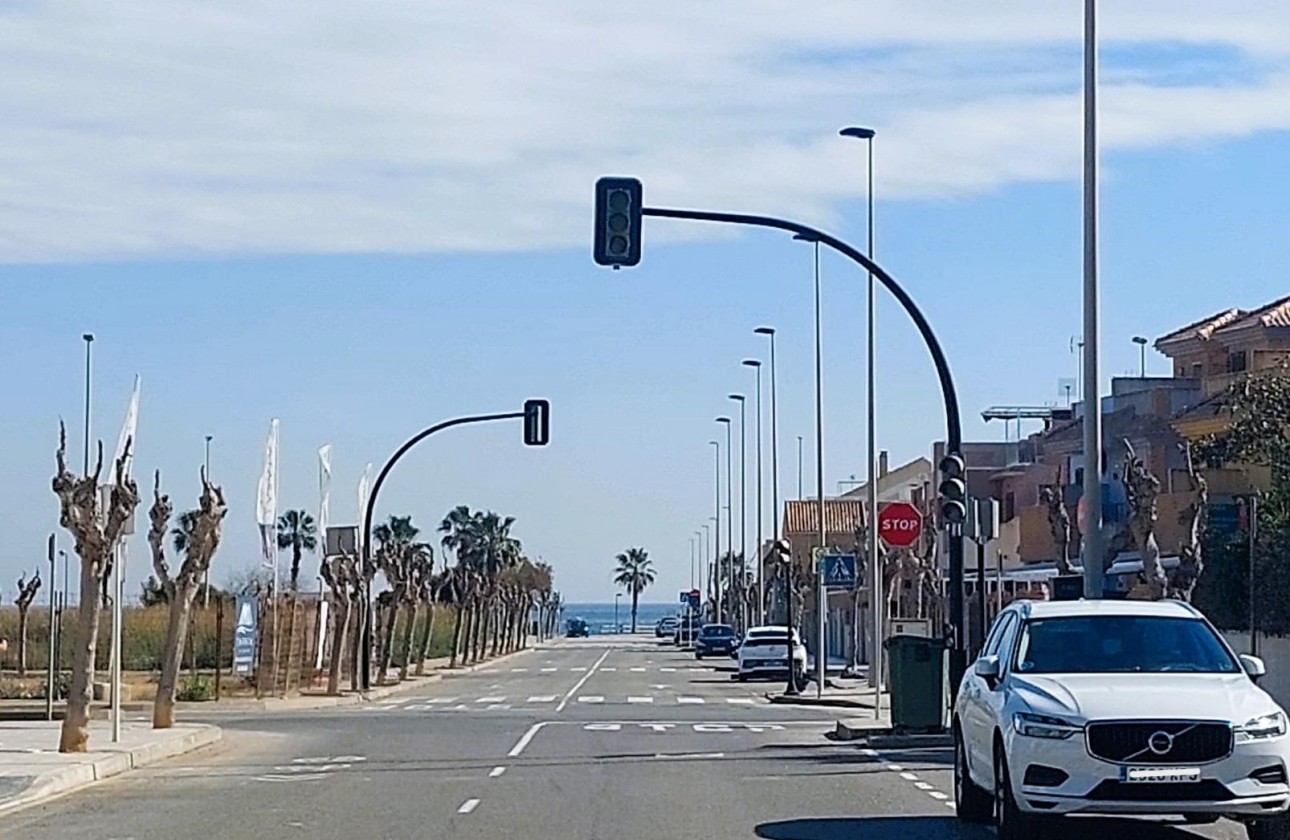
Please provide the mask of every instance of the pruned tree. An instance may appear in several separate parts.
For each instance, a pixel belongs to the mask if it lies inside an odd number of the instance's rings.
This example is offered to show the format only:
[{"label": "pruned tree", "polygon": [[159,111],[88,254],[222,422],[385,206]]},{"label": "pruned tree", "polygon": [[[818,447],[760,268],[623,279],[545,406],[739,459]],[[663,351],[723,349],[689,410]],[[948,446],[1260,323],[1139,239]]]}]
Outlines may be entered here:
[{"label": "pruned tree", "polygon": [[1069,559],[1072,536],[1072,523],[1059,486],[1045,486],[1040,489],[1039,500],[1045,508],[1050,529],[1057,550],[1056,567],[1058,574],[1067,575],[1073,573]]},{"label": "pruned tree", "polygon": [[1160,600],[1166,596],[1167,579],[1160,558],[1161,553],[1154,533],[1158,515],[1157,501],[1161,484],[1136,454],[1128,438],[1123,441],[1126,452],[1122,480],[1125,489],[1128,512],[1125,525],[1137,549],[1142,565],[1142,575],[1145,580],[1151,600]]},{"label": "pruned tree", "polygon": [[222,489],[209,483],[204,468],[201,472],[202,489],[198,508],[181,515],[178,526],[170,534],[175,552],[184,555],[179,570],[173,574],[166,558],[166,539],[173,507],[168,496],[160,491],[160,471],[154,474],[154,502],[150,510],[150,526],[148,537],[154,571],[169,604],[169,617],[161,670],[153,711],[153,728],[169,728],[173,726],[177,686],[192,605],[220,542],[222,523],[227,511]]},{"label": "pruned tree", "polygon": [[102,506],[100,479],[103,456],[100,441],[93,473],[79,478],[66,468],[66,425],[60,421],[60,435],[56,458],[57,471],[52,481],[52,488],[60,503],[60,525],[74,537],[74,549],[80,561],[80,602],[78,606],[72,676],[60,737],[59,752],[83,752],[87,750],[89,717],[98,635],[101,585],[111,557],[139,502],[138,490],[128,471],[132,440],[128,438],[121,456],[114,465],[114,481],[108,494],[106,511]]},{"label": "pruned tree", "polygon": [[25,576],[20,577],[17,585],[18,591],[15,601],[19,612],[19,621],[17,663],[18,674],[22,676],[26,674],[27,662],[28,632],[28,612],[42,583],[38,569],[29,581]]},{"label": "pruned tree", "polygon": [[1184,443],[1183,448],[1190,487],[1188,503],[1179,513],[1180,522],[1184,527],[1184,537],[1180,545],[1178,565],[1168,573],[1167,588],[1168,597],[1190,602],[1197,583],[1204,570],[1201,541],[1201,533],[1208,505],[1208,487],[1206,479],[1195,464],[1190,446]]},{"label": "pruned tree", "polygon": [[346,649],[346,642],[355,592],[361,584],[357,574],[356,558],[347,554],[323,559],[320,568],[321,575],[331,592],[332,614],[331,641],[327,693],[334,696],[338,694],[341,668]]}]

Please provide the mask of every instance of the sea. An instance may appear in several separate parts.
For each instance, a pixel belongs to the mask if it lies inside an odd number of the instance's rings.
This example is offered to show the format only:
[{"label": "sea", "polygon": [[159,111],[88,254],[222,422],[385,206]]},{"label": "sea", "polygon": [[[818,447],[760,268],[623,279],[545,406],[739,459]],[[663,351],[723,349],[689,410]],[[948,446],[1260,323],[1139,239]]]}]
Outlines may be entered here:
[{"label": "sea", "polygon": [[[615,606],[613,602],[607,603],[569,603],[564,605],[563,619],[580,618],[586,621],[592,634],[610,634],[615,632]],[[676,604],[643,602],[638,605],[637,631],[652,631],[658,620],[666,616],[677,616],[680,607]],[[631,602],[624,598],[618,605],[617,620],[621,632],[631,632]]]}]

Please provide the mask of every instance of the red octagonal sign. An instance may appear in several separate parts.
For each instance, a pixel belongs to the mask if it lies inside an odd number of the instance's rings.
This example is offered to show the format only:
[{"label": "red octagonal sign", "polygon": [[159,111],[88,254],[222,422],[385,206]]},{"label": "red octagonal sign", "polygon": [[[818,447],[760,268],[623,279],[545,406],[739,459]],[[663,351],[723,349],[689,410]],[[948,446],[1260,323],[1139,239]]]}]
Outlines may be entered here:
[{"label": "red octagonal sign", "polygon": [[923,516],[916,507],[906,502],[892,502],[884,505],[880,510],[878,516],[878,536],[888,547],[907,547],[913,545],[919,538],[923,523]]}]

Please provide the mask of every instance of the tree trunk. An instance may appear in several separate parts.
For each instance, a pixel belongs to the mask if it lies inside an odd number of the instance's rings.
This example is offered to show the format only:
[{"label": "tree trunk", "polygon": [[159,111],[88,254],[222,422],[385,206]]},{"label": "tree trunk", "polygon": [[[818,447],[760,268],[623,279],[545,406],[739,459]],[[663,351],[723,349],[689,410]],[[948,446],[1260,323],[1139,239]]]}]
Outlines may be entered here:
[{"label": "tree trunk", "polygon": [[377,680],[378,684],[384,684],[388,676],[388,671],[393,658],[394,636],[398,613],[398,602],[396,600],[384,607],[384,627],[381,633],[382,643],[379,669]]},{"label": "tree trunk", "polygon": [[632,597],[631,626],[631,632],[635,635],[637,628],[638,602],[639,596],[639,592],[633,588]]},{"label": "tree trunk", "polygon": [[449,668],[453,668],[457,667],[463,632],[463,624],[464,604],[459,601],[455,608],[455,614],[453,634],[450,656]]},{"label": "tree trunk", "polygon": [[193,598],[196,592],[196,587],[181,587],[177,583],[171,596],[166,640],[163,651],[162,664],[153,711],[153,729],[171,728],[174,724],[174,714],[178,678],[182,665],[182,657],[187,634]]},{"label": "tree trunk", "polygon": [[19,609],[19,625],[17,659],[17,668],[19,676],[25,676],[27,663],[28,621],[28,610],[25,606]]},{"label": "tree trunk", "polygon": [[358,598],[351,601],[352,606],[351,610],[353,617],[353,630],[351,634],[349,655],[350,659],[350,677],[351,691],[356,692],[360,690],[360,678],[361,658],[365,621],[367,621],[367,608],[361,593]]},{"label": "tree trunk", "polygon": [[350,610],[348,603],[337,598],[334,602],[336,608],[333,620],[331,654],[328,678],[327,694],[333,696],[339,694],[339,684],[342,658],[348,653],[345,644],[347,625],[349,620]]},{"label": "tree trunk", "polygon": [[97,643],[100,587],[93,571],[91,562],[82,559],[80,581],[81,596],[77,615],[78,619],[74,644],[72,680],[66,704],[66,711],[60,734],[59,752],[86,752],[88,740],[89,709],[92,698]]},{"label": "tree trunk", "polygon": [[424,674],[425,663],[431,646],[435,619],[435,604],[431,602],[426,606],[427,612],[424,630],[415,671],[415,675],[420,676]]},{"label": "tree trunk", "polygon": [[412,647],[413,637],[418,609],[415,601],[411,601],[404,606],[405,624],[400,641],[400,651],[402,662],[400,669],[399,682],[406,681],[411,673]]}]

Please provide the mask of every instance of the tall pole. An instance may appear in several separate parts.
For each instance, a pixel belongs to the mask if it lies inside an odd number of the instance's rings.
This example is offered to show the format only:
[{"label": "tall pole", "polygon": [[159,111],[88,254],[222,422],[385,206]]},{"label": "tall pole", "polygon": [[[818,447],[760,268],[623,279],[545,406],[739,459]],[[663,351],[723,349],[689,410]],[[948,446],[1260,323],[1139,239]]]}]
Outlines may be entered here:
[{"label": "tall pole", "polygon": [[748,565],[746,538],[747,534],[746,500],[746,398],[743,394],[730,394],[730,399],[738,401],[740,411],[740,466],[740,547],[739,576],[737,588],[739,597],[738,608],[735,614],[739,621],[739,628],[741,632],[747,627],[746,606],[746,572]]},{"label": "tall pole", "polygon": [[[775,328],[763,326],[755,329],[754,333],[767,335],[769,339],[770,388],[771,396],[771,453],[772,461],[771,475],[773,535],[776,542],[782,537],[782,513],[780,509],[778,456],[777,393],[777,381],[775,343]],[[792,624],[790,614],[788,623]]]},{"label": "tall pole", "polygon": [[695,586],[696,556],[696,536],[691,536],[689,540],[690,546],[690,589],[693,590]]},{"label": "tall pole", "polygon": [[[825,494],[823,456],[823,423],[822,416],[823,402],[822,391],[823,385],[822,362],[822,315],[819,244],[818,239],[814,244],[815,337],[816,421],[816,450],[818,541],[820,555],[826,550]],[[826,647],[826,626],[827,594],[821,570],[816,567],[818,644],[817,649],[817,696],[821,695],[825,680],[827,656]]]},{"label": "tall pole", "polygon": [[89,476],[91,426],[91,391],[92,371],[91,362],[92,352],[91,347],[95,336],[91,333],[85,333],[82,337],[85,343],[85,370],[84,383],[85,387],[84,404],[84,431],[83,454],[83,474]]},{"label": "tall pole", "polygon": [[[700,559],[699,576],[699,587],[701,591],[701,602],[699,618],[702,622],[702,619],[708,588],[712,584],[709,570],[709,557],[711,533],[711,526],[705,523],[702,527],[704,535]],[[705,573],[707,577],[705,586]]]},{"label": "tall pole", "polygon": [[[211,442],[214,436],[210,434],[206,434],[204,438],[205,445],[204,462],[204,472],[206,481],[211,481],[210,470],[210,460]],[[210,597],[209,586],[209,565],[203,574],[203,609],[209,609],[209,601]],[[216,669],[218,672],[219,666],[217,659]],[[325,541],[325,533],[323,537]]]},{"label": "tall pole", "polygon": [[803,467],[803,436],[797,435],[797,459],[798,489],[797,498],[800,500],[804,498]]},{"label": "tall pole", "polygon": [[1084,537],[1084,596],[1090,599],[1101,599],[1104,586],[1103,510],[1101,484],[1102,423],[1100,410],[1099,361],[1100,327],[1097,235],[1098,231],[1097,63],[1096,0],[1085,0],[1084,121],[1083,246],[1083,423],[1085,532]]},{"label": "tall pole", "polygon": [[[717,422],[725,425],[726,437],[726,499],[727,527],[726,531],[728,547],[725,558],[718,552],[717,562],[718,576],[718,593],[723,585],[728,589],[730,588],[733,547],[734,543],[733,526],[733,504],[732,481],[733,477],[732,440],[732,419],[727,417],[718,417]],[[717,622],[725,623],[727,613],[719,608]],[[723,606],[728,610],[733,607],[719,595],[719,607]]]},{"label": "tall pole", "polygon": [[715,564],[718,573],[715,577],[709,572],[709,586],[713,589],[714,609],[714,621],[720,622],[721,610],[720,576],[719,572],[720,556],[720,522],[721,504],[720,481],[720,446],[719,441],[714,440],[709,442],[714,448],[714,464],[715,468],[714,489],[715,498],[713,527],[715,535],[714,552],[711,559]]},{"label": "tall pole", "polygon": [[1257,530],[1258,498],[1256,494],[1251,494],[1249,498],[1248,511],[1249,557],[1249,614],[1250,636],[1250,655],[1257,656],[1259,651],[1255,603],[1256,587],[1256,576],[1255,571]]},{"label": "tall pole", "polygon": [[53,721],[53,700],[56,692],[55,653],[58,643],[55,624],[56,576],[55,564],[56,548],[56,535],[51,533],[48,540],[47,549],[47,557],[50,569],[49,602],[49,619],[50,625],[49,632],[50,638],[47,662],[46,721]]},{"label": "tall pole", "polygon": [[759,625],[765,625],[765,582],[763,516],[763,471],[762,456],[763,452],[761,384],[762,380],[761,361],[754,359],[747,359],[742,364],[752,367],[756,374],[756,392],[755,401],[756,417],[755,426],[756,448],[756,491],[755,495],[756,513],[755,517],[756,527],[756,539],[758,595],[757,620]]}]

